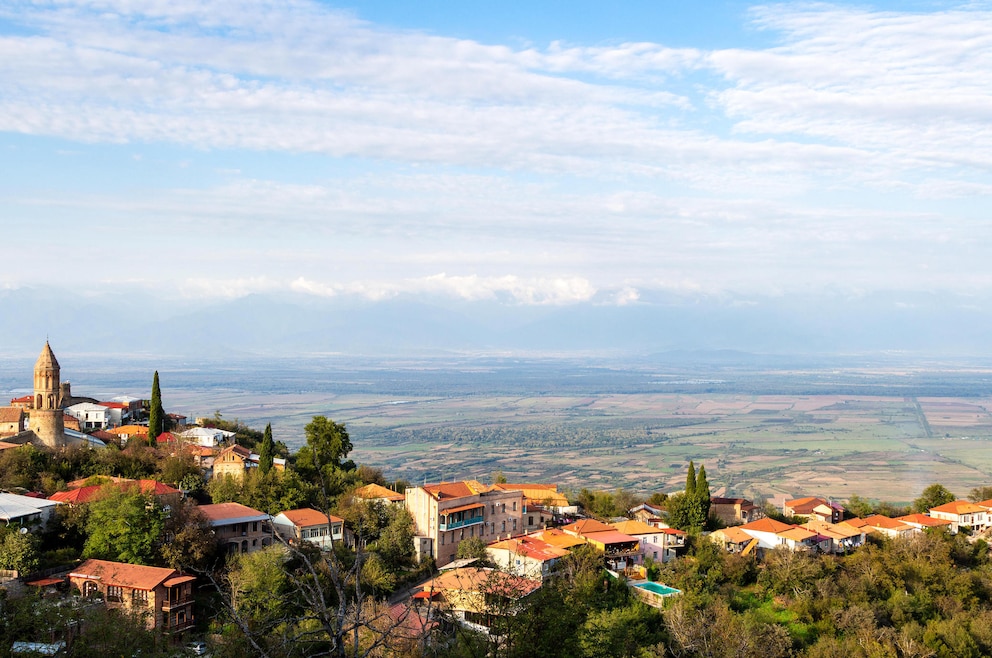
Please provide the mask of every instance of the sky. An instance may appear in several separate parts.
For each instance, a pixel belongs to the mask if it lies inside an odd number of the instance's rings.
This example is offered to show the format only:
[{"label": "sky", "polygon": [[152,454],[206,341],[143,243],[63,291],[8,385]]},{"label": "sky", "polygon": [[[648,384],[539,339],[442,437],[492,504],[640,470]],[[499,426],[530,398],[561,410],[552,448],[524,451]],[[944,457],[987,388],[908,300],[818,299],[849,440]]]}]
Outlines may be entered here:
[{"label": "sky", "polygon": [[90,294],[131,289],[178,299],[226,299],[258,293],[387,299],[406,294],[440,295],[459,300],[505,299],[519,305],[639,304],[658,291],[686,295],[868,294],[882,290],[977,295],[992,292],[992,4],[985,2],[820,3],[515,1],[479,2],[107,0],[7,0],[0,5],[0,288],[63,286]]}]

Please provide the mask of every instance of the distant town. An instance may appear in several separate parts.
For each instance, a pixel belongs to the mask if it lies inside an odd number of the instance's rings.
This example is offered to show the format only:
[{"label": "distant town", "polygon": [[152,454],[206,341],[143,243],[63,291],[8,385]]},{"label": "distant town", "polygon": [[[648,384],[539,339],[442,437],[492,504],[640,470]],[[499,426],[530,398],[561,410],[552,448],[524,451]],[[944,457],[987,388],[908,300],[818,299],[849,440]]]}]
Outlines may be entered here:
[{"label": "distant town", "polygon": [[[33,369],[33,391],[0,409],[0,574],[8,608],[45,620],[26,623],[13,613],[4,621],[2,655],[198,655],[461,655],[473,647],[487,655],[552,655],[552,650],[532,654],[520,635],[549,612],[544,598],[566,597],[586,625],[595,611],[631,610],[645,628],[618,653],[601,654],[592,649],[609,640],[584,627],[576,636],[588,655],[715,655],[697,647],[683,615],[709,609],[699,598],[704,564],[718,562],[760,601],[784,615],[808,588],[793,571],[836,562],[838,570],[857,554],[946,544],[946,559],[988,566],[986,538],[992,529],[992,487],[977,489],[961,500],[938,482],[927,487],[909,509],[852,497],[843,501],[811,495],[770,502],[712,495],[704,466],[690,463],[684,489],[640,496],[621,489],[612,492],[583,488],[570,497],[553,482],[508,482],[500,471],[487,478],[416,484],[388,478],[382,471],[347,459],[353,447],[345,426],[318,415],[305,427],[306,443],[293,453],[270,432],[216,417],[190,419],[164,410],[156,372],[150,400],[124,397],[103,401],[77,395],[63,379],[60,363],[47,341]],[[806,651],[825,638],[845,639],[842,626],[803,637],[786,618],[770,623],[784,630],[783,651]],[[777,596],[761,589],[778,574],[798,579]],[[919,644],[929,645],[919,625]]]}]

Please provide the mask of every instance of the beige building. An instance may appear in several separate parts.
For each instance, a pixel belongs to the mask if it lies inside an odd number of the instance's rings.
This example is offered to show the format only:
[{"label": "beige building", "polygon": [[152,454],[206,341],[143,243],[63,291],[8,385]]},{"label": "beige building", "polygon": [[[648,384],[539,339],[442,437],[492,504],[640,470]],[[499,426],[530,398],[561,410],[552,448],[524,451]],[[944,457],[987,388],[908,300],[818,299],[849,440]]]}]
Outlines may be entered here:
[{"label": "beige building", "polygon": [[478,536],[488,543],[500,539],[522,534],[523,494],[518,490],[502,490],[470,480],[461,482],[445,483],[408,488],[405,492],[406,506],[413,518],[416,534],[415,545],[418,549],[418,559],[428,555],[434,558],[438,566],[446,565],[455,558],[459,541]]},{"label": "beige building", "polygon": [[72,571],[68,577],[71,585],[85,597],[100,597],[107,607],[124,609],[137,612],[144,616],[148,627],[160,629],[169,632],[179,632],[192,628],[194,623],[193,612],[193,592],[192,587],[195,577],[181,574],[172,569],[144,566],[90,559]]},{"label": "beige building", "polygon": [[13,436],[23,431],[24,427],[24,420],[25,416],[22,408],[10,406],[12,407],[0,407],[0,438],[4,438]]},{"label": "beige building", "polygon": [[[253,453],[248,449],[240,445],[234,444],[222,450],[215,458],[213,462],[213,478],[229,475],[239,480],[243,478],[248,471],[258,467],[260,455]],[[273,458],[273,469],[281,471],[285,470],[285,459],[279,458]]]}]

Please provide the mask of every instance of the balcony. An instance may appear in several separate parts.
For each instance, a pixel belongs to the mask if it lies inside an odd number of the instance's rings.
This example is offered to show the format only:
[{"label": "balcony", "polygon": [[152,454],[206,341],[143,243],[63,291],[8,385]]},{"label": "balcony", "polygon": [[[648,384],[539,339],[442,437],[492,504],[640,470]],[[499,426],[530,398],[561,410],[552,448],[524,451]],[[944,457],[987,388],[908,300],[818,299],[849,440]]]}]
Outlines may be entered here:
[{"label": "balcony", "polygon": [[483,518],[481,515],[461,520],[446,520],[446,517],[442,517],[442,521],[439,525],[439,529],[442,531],[446,531],[481,524],[483,523]]},{"label": "balcony", "polygon": [[193,596],[189,596],[174,600],[166,600],[163,602],[161,607],[163,612],[168,612],[176,608],[180,608],[188,606],[194,602]]}]

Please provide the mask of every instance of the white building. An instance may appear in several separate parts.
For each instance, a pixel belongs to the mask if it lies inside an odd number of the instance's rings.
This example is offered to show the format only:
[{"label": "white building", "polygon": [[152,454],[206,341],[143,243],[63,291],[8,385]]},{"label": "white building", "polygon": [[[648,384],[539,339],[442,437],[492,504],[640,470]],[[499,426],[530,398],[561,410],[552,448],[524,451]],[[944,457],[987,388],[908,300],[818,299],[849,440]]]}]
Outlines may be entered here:
[{"label": "white building", "polygon": [[52,500],[8,493],[0,493],[0,522],[4,522],[8,525],[13,524],[24,526],[29,526],[36,524],[41,528],[45,527],[54,517],[55,509],[60,503]]},{"label": "white building", "polygon": [[111,412],[109,408],[101,405],[88,402],[83,402],[65,408],[65,413],[77,419],[80,424],[80,429],[85,430],[90,430],[105,429],[111,426]]},{"label": "white building", "polygon": [[195,427],[179,433],[180,437],[188,440],[200,446],[211,448],[216,447],[235,436],[234,432],[227,431],[215,428]]}]

